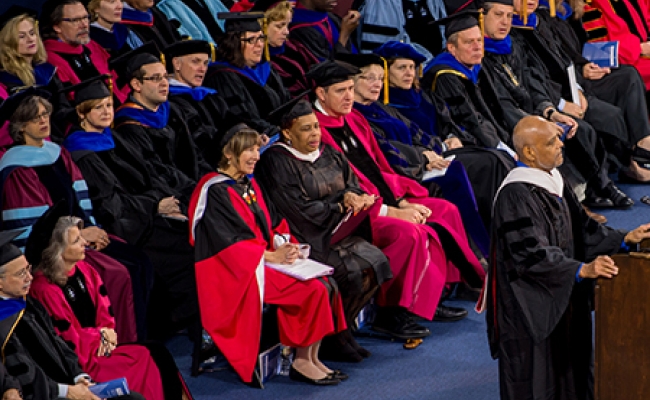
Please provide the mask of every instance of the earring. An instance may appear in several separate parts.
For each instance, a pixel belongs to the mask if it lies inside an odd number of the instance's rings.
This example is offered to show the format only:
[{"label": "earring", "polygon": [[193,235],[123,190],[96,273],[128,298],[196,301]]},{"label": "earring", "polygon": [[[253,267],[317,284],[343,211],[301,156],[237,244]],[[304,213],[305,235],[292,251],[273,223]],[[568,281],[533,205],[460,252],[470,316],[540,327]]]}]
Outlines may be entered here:
[{"label": "earring", "polygon": [[291,147],[292,147],[292,142],[289,138],[289,140],[287,140],[287,145]]}]

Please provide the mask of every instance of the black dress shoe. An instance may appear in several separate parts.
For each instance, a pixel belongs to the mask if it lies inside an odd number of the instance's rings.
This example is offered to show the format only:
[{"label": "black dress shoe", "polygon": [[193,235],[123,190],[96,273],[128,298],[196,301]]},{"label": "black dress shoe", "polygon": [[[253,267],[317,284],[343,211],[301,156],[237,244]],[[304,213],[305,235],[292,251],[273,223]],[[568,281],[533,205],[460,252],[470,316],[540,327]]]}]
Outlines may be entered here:
[{"label": "black dress shoe", "polygon": [[612,201],[614,207],[622,208],[626,208],[631,207],[635,202],[623,192],[619,188],[615,186],[613,182],[611,182],[601,191],[601,195],[606,197]]},{"label": "black dress shoe", "polygon": [[610,208],[614,207],[614,203],[608,198],[600,197],[595,195],[591,195],[583,200],[582,204],[590,208]]},{"label": "black dress shoe", "polygon": [[340,370],[334,370],[327,376],[333,379],[337,379],[341,381],[347,380],[349,377],[348,375]]},{"label": "black dress shoe", "polygon": [[380,309],[378,314],[373,324],[372,329],[378,332],[384,333],[400,339],[410,339],[423,338],[430,335],[429,329],[416,323],[407,311],[400,307],[391,307],[389,310],[387,306],[384,310]]},{"label": "black dress shoe", "polygon": [[467,317],[468,313],[466,309],[461,308],[446,306],[439,304],[436,310],[433,321],[442,322],[452,322],[461,320]]},{"label": "black dress shoe", "polygon": [[309,378],[301,373],[297,370],[291,365],[289,373],[289,378],[295,381],[308,383],[321,386],[328,385],[336,385],[340,383],[340,379],[333,378],[328,375],[324,378],[318,379],[313,379]]},{"label": "black dress shoe", "polygon": [[650,169],[650,151],[643,148],[637,146],[632,153],[632,158],[641,168]]}]

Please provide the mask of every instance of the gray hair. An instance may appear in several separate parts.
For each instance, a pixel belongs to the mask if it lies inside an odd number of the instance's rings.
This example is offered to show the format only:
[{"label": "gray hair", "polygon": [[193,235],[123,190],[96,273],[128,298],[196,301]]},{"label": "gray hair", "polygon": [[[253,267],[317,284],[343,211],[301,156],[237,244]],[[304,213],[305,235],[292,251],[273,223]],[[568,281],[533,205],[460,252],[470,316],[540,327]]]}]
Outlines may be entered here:
[{"label": "gray hair", "polygon": [[59,219],[54,228],[49,244],[42,252],[42,259],[37,268],[39,269],[48,280],[60,286],[64,286],[68,278],[64,267],[63,254],[69,244],[68,239],[68,233],[70,229],[75,227],[82,231],[84,221],[77,217],[71,216],[64,216]]}]

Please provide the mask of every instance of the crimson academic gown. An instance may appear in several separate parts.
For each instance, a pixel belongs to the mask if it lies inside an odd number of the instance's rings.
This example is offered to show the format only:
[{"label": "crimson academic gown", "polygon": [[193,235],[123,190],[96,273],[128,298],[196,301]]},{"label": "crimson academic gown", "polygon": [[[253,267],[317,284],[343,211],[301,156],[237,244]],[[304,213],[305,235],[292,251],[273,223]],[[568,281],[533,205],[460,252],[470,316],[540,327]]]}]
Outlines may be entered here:
[{"label": "crimson academic gown", "polygon": [[[203,326],[240,377],[246,382],[251,382],[257,358],[261,334],[262,303],[278,305],[277,315],[281,343],[293,347],[305,347],[319,341],[325,336],[344,330],[346,326],[340,298],[337,293],[331,299],[326,286],[328,279],[324,278],[301,281],[264,266],[264,252],[272,247],[273,234],[289,234],[288,224],[283,220],[273,228],[271,216],[255,179],[244,178],[244,183],[236,182],[224,174],[211,173],[202,178],[193,194],[190,206],[190,240],[195,247],[197,285]],[[235,185],[247,185],[242,197]]]},{"label": "crimson academic gown", "polygon": [[[396,199],[406,198],[409,202],[422,204],[433,211],[426,224],[419,225],[394,218],[373,215],[373,232],[374,244],[387,254],[393,270],[394,279],[382,285],[378,299],[380,305],[400,305],[425,318],[432,319],[444,284],[461,281],[461,277],[458,268],[462,268],[463,276],[473,287],[480,287],[485,277],[485,272],[470,248],[458,209],[452,204],[445,200],[428,197],[428,191],[414,180],[398,174],[393,171],[381,150],[366,119],[355,109],[348,116],[335,118],[316,111],[322,134],[322,142],[330,145],[339,151],[343,152],[328,130],[344,127],[351,131],[361,147],[366,149],[377,165],[385,182]],[[462,263],[452,263],[443,247],[439,237],[440,233],[451,236],[465,259]],[[379,195],[376,183],[372,182],[351,162],[351,167],[358,177],[361,188],[368,194]],[[406,251],[405,246],[412,246],[411,251]],[[392,235],[405,235],[393,238]],[[443,229],[434,229],[434,225]]]}]

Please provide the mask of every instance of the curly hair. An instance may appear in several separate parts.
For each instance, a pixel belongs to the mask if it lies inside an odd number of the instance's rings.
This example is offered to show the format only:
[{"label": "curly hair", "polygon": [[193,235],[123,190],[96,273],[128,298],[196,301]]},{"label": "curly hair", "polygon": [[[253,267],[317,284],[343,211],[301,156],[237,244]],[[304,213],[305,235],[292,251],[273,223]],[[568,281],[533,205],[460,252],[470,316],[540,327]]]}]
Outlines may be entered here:
[{"label": "curly hair", "polygon": [[84,221],[77,217],[71,216],[64,216],[58,220],[53,231],[49,244],[42,252],[42,259],[37,267],[49,281],[63,287],[66,283],[68,278],[63,259],[63,253],[69,244],[68,239],[68,233],[70,229],[75,227],[82,231]]},{"label": "curly hair", "polygon": [[239,158],[244,151],[256,145],[261,147],[262,139],[258,132],[251,128],[247,127],[242,127],[228,142],[223,149],[223,154],[219,163],[219,168],[223,170],[227,169],[229,165],[229,161],[226,156],[226,153],[233,155],[236,162],[238,162]]},{"label": "curly hair", "polygon": [[[0,32],[0,46],[3,50],[0,54],[0,65],[4,71],[16,76],[22,81],[25,86],[32,86],[36,83],[33,70],[33,65],[43,63],[47,61],[47,55],[38,31],[36,20],[27,14],[24,14],[13,18],[8,22]],[[37,51],[33,58],[31,63],[18,53],[18,25],[24,21],[29,21],[34,28],[36,39]]]},{"label": "curly hair", "polygon": [[44,106],[47,112],[51,114],[53,110],[52,104],[46,99],[39,96],[30,96],[23,100],[21,104],[16,109],[9,121],[9,131],[11,137],[15,143],[21,145],[25,144],[24,129],[27,124],[38,116],[39,112],[39,104]]}]

